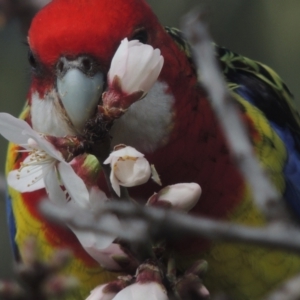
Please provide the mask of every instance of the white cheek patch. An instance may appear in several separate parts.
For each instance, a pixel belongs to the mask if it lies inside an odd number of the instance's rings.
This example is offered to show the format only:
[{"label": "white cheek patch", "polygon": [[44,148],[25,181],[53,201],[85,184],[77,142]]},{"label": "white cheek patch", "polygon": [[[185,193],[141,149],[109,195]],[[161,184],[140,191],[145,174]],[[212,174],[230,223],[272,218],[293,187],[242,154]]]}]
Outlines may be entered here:
[{"label": "white cheek patch", "polygon": [[[136,148],[143,153],[151,153],[168,142],[171,133],[173,122],[173,111],[174,97],[166,92],[168,86],[162,82],[156,82],[145,98],[133,104],[128,110],[120,119],[116,120],[110,132],[112,139],[112,147],[119,144],[125,144]],[[60,105],[58,97],[55,91],[51,91],[45,97],[45,99],[40,99],[38,93],[32,94],[31,113],[31,118],[33,129],[42,133],[59,137],[78,134],[69,123]]]},{"label": "white cheek patch", "polygon": [[31,117],[32,125],[33,129],[39,132],[46,134],[55,136],[60,137],[68,135],[75,135],[76,133],[69,124],[60,105],[59,100],[55,92],[51,91],[45,95],[45,99],[40,99],[38,93],[34,93],[32,96],[31,111]]},{"label": "white cheek patch", "polygon": [[112,146],[114,146],[122,143],[136,148],[143,153],[151,153],[168,142],[172,127],[173,119],[173,111],[174,97],[166,92],[168,85],[162,82],[156,82],[145,98],[133,104],[128,110],[120,119],[116,120],[110,132],[112,139]]}]

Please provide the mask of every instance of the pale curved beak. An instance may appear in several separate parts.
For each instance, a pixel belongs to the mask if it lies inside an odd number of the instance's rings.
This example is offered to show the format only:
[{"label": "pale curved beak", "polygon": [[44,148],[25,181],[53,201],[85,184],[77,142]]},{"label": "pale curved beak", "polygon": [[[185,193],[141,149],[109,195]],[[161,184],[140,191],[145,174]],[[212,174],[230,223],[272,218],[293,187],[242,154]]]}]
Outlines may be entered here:
[{"label": "pale curved beak", "polygon": [[78,131],[82,131],[87,120],[94,114],[102,93],[103,92],[104,76],[102,72],[93,72],[90,66],[89,69],[82,65],[82,59],[70,62],[64,59],[64,64],[59,66],[60,70],[57,79],[57,89],[60,99],[71,122]]}]

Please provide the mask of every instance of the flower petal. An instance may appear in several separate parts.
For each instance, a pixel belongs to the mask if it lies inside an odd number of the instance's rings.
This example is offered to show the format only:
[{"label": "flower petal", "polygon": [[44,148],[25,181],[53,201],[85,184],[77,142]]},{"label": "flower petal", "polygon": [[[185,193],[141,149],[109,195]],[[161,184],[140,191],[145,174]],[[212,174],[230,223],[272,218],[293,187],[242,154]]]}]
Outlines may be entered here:
[{"label": "flower petal", "polygon": [[104,164],[110,164],[112,160],[112,155],[110,154],[108,158],[102,163]]},{"label": "flower petal", "polygon": [[[139,66],[139,70],[135,67],[131,72],[132,75],[127,77],[130,77],[131,81],[135,80],[135,88],[132,87],[133,90],[141,90],[147,93],[153,85],[157,79],[161,69],[158,64],[161,57],[159,48],[154,50],[150,45],[145,45],[143,53],[132,53],[134,56],[139,55],[142,59],[138,62]],[[131,57],[136,60],[135,56]],[[138,48],[138,52],[142,52],[139,50]],[[135,77],[132,77],[134,73]],[[155,74],[155,79],[154,77]]]},{"label": "flower petal", "polygon": [[111,163],[112,159],[110,158],[115,157],[123,157],[127,156],[134,157],[145,157],[143,156],[145,155],[138,151],[134,148],[130,146],[127,146],[123,148],[112,152],[109,157],[104,161],[104,165],[105,164]]},{"label": "flower petal", "polygon": [[59,161],[64,161],[63,155],[57,150],[56,150],[54,146],[41,135],[35,131],[33,130],[29,131],[27,130],[23,132],[29,137],[35,140],[35,141],[40,149],[44,150],[48,155],[55,159]]},{"label": "flower petal", "polygon": [[158,196],[158,201],[166,201],[170,202],[173,208],[176,208],[187,212],[193,208],[197,203],[200,197],[202,191],[200,186],[196,183],[181,183],[168,186],[159,191]]},{"label": "flower petal", "polygon": [[0,113],[0,134],[2,135],[8,140],[14,143],[22,146],[27,143],[28,137],[22,133],[23,129],[28,131],[32,130],[32,129],[28,123],[20,119],[18,119],[9,114],[5,113]]},{"label": "flower petal", "polygon": [[[115,172],[112,170],[110,174],[110,179],[112,187],[116,194],[120,197],[121,192],[120,191],[120,187],[119,182],[115,175]],[[112,168],[113,170],[113,165]]]},{"label": "flower petal", "polygon": [[29,137],[35,140],[40,147],[42,149],[52,157],[61,160],[63,159],[61,153],[55,149],[53,145],[49,142],[44,139],[41,135],[32,129],[28,123],[23,120],[15,118],[9,114],[5,113],[0,113],[0,132],[4,137],[10,141],[23,147],[29,148],[25,146],[28,142]]},{"label": "flower petal", "polygon": [[[85,250],[96,260],[97,260],[97,256],[98,252],[101,253],[101,249],[102,250],[106,248],[110,245],[112,244],[116,237],[115,236],[98,233],[89,232],[81,230],[76,229],[71,226],[68,227],[74,232],[74,233]],[[99,256],[100,258],[100,253]]]},{"label": "flower petal", "polygon": [[139,283],[135,283],[125,288],[118,293],[113,299],[114,300],[141,300],[139,299],[148,300],[168,300],[168,298],[165,289],[159,284],[155,282],[150,282],[143,284]]},{"label": "flower petal", "polygon": [[146,78],[149,68],[149,63],[151,59],[153,52],[153,47],[149,45],[144,45],[140,47],[136,46],[131,48],[129,52],[128,58],[128,62],[125,76],[121,80],[123,89],[130,94],[136,91],[140,90],[140,86],[141,78]]},{"label": "flower petal", "polygon": [[62,182],[70,196],[79,206],[84,208],[88,207],[89,203],[89,194],[85,184],[82,179],[78,176],[70,165],[66,163],[59,163],[58,165],[58,169],[61,179]]},{"label": "flower petal", "polygon": [[143,44],[138,40],[130,40],[128,44],[128,47],[131,48],[134,46],[140,45],[141,46],[145,44]]},{"label": "flower petal", "polygon": [[[160,56],[159,60],[155,62],[155,66],[154,64],[153,67],[151,71],[149,71],[146,78],[142,80],[140,84],[141,90],[148,92],[156,81],[160,73],[163,66],[164,60],[162,56]],[[157,48],[156,50],[158,50]]]},{"label": "flower petal", "polygon": [[97,211],[103,207],[108,200],[108,199],[105,193],[97,187],[92,187],[89,192],[89,202],[91,211]]},{"label": "flower petal", "polygon": [[66,204],[67,202],[66,196],[59,184],[57,172],[55,167],[53,163],[52,167],[50,167],[46,170],[45,168],[44,171],[44,178],[46,189],[47,192],[50,200],[54,203],[59,205]]},{"label": "flower petal", "polygon": [[90,295],[85,299],[88,300],[112,300],[116,294],[115,292],[109,292],[111,291],[105,292],[105,288],[109,285],[108,284],[104,284],[99,286],[98,286],[90,292]]},{"label": "flower petal", "polygon": [[101,266],[107,270],[112,271],[121,271],[122,267],[113,259],[113,256],[120,256],[127,257],[127,255],[121,250],[119,245],[117,244],[111,243],[104,249],[100,249],[94,246],[88,247],[84,247],[85,249]]},{"label": "flower petal", "polygon": [[162,183],[159,175],[154,165],[153,164],[149,167],[151,167],[151,176],[152,174],[151,178],[154,182],[161,186],[162,186]]},{"label": "flower petal", "polygon": [[14,170],[8,173],[7,180],[9,186],[20,192],[30,192],[35,191],[41,189],[45,187],[45,185],[42,174],[42,168],[42,165],[32,166],[25,167],[20,170]]},{"label": "flower petal", "polygon": [[[101,254],[103,250],[109,247],[116,238],[116,236],[114,235],[103,233],[99,231],[97,233],[86,230],[81,230],[73,227],[68,224],[68,226],[73,232],[83,247],[86,251],[88,253],[97,261],[101,264],[104,263],[101,259],[104,256]],[[106,224],[110,224],[113,226],[119,226],[120,228],[120,223],[118,219],[115,215],[106,215],[101,218],[101,222]],[[94,209],[88,208],[83,208],[84,211],[90,215],[90,220],[94,219],[95,214],[98,210],[94,206]],[[71,208],[74,206],[78,206],[78,204],[73,201],[69,201],[67,205]],[[102,208],[107,199],[99,199],[101,203]],[[90,195],[91,198],[99,194],[98,190],[95,194],[92,192],[95,195]],[[106,198],[105,193],[101,192],[104,196]],[[99,209],[99,204],[97,204],[97,205]]]},{"label": "flower petal", "polygon": [[127,62],[128,56],[129,43],[127,38],[125,38],[125,39],[121,41],[121,43],[112,59],[110,68],[108,76],[109,76],[109,81],[112,82],[114,77],[117,75],[119,77],[123,77],[125,73],[126,69]]},{"label": "flower petal", "polygon": [[136,160],[129,159],[125,160],[121,160],[117,162],[117,167],[115,171],[115,175],[119,181],[119,184],[123,186],[130,187],[140,185],[148,181],[151,175],[151,169],[148,161],[144,158],[139,158]]},{"label": "flower petal", "polygon": [[39,146],[48,154],[52,157],[58,160],[63,160],[62,154],[54,148],[54,146],[43,138],[40,134],[33,130],[28,123],[23,120],[15,118],[9,114],[5,113],[0,113],[0,133],[8,140],[25,148],[29,147],[25,145],[28,143],[28,139],[30,138],[34,139]]}]

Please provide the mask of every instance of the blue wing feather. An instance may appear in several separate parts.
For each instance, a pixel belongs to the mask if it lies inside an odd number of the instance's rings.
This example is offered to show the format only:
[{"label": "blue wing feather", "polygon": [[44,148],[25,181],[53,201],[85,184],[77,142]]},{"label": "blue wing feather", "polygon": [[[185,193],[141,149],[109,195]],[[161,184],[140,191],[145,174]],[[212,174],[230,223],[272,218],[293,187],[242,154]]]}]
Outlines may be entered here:
[{"label": "blue wing feather", "polygon": [[[294,131],[290,125],[286,122],[278,122],[269,120],[271,126],[281,139],[285,145],[287,153],[287,157],[286,164],[284,168],[284,174],[286,186],[283,196],[287,202],[291,211],[295,214],[298,219],[300,219],[300,161],[299,144],[296,139],[299,136],[294,134]],[[256,95],[253,89],[249,90],[248,86],[242,85],[235,91],[247,101],[256,106],[257,99],[253,99]]]},{"label": "blue wing feather", "polygon": [[292,103],[292,95],[284,83],[274,71],[262,64],[239,55],[216,45],[216,51],[225,77],[228,82],[236,84],[238,86],[233,90],[237,93],[244,99],[261,110],[269,121],[271,126],[281,139],[286,147],[287,157],[283,171],[286,185],[283,196],[291,209],[298,219],[300,219],[300,120],[299,115]]},{"label": "blue wing feather", "polygon": [[287,159],[286,164],[284,169],[284,173],[286,184],[286,189],[284,195],[283,195],[286,200],[297,217],[300,218],[300,155],[296,147],[294,138],[291,132],[288,128],[282,128],[276,124],[271,121],[271,125],[280,137],[284,143],[286,147],[287,153]]}]

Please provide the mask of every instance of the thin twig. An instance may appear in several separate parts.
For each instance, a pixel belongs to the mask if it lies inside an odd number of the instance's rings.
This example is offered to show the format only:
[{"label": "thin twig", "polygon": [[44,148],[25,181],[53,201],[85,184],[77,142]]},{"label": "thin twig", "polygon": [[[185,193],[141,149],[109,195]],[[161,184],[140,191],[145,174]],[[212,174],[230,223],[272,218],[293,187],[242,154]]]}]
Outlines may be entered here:
[{"label": "thin twig", "polygon": [[247,131],[244,124],[241,119],[236,106],[227,88],[225,81],[222,76],[215,57],[211,39],[208,32],[207,27],[198,9],[190,13],[184,18],[183,29],[185,34],[192,46],[196,65],[197,65],[198,73],[202,83],[206,89],[214,109],[230,146],[233,158],[236,162],[239,169],[251,186],[254,198],[258,206],[265,215],[271,220],[288,220],[289,218],[281,198],[261,168],[256,157],[253,154],[253,148],[248,138]]},{"label": "thin twig", "polygon": [[[89,214],[85,214],[82,210],[61,208],[54,205],[47,201],[42,203],[41,209],[45,216],[56,222],[66,222],[75,228],[79,228],[83,230],[95,232],[102,232],[116,235],[120,238],[130,242],[145,242],[152,238],[156,238],[179,239],[183,236],[196,236],[214,240],[249,244],[286,250],[293,252],[299,253],[300,249],[300,231],[283,225],[272,225],[262,228],[244,226],[228,222],[216,221],[201,217],[194,217],[183,213],[152,207],[137,206],[127,202],[114,201],[108,202],[98,214],[95,219],[91,220]],[[120,220],[122,224],[110,222],[105,216],[112,213],[116,214]]]},{"label": "thin twig", "polygon": [[[69,225],[73,228],[82,230],[83,231],[101,232],[117,236],[127,241],[146,243],[148,238],[145,234],[147,231],[147,222],[142,220],[132,219],[130,223],[124,224],[123,220],[117,221],[109,216],[112,215],[105,209],[105,211],[94,212],[94,217],[92,220],[90,213],[75,207],[57,206],[46,200],[40,205],[40,208],[42,213],[49,219],[55,222]],[[121,202],[116,200],[112,203],[125,203],[131,206],[131,202]],[[109,207],[106,203],[105,207]]]}]

